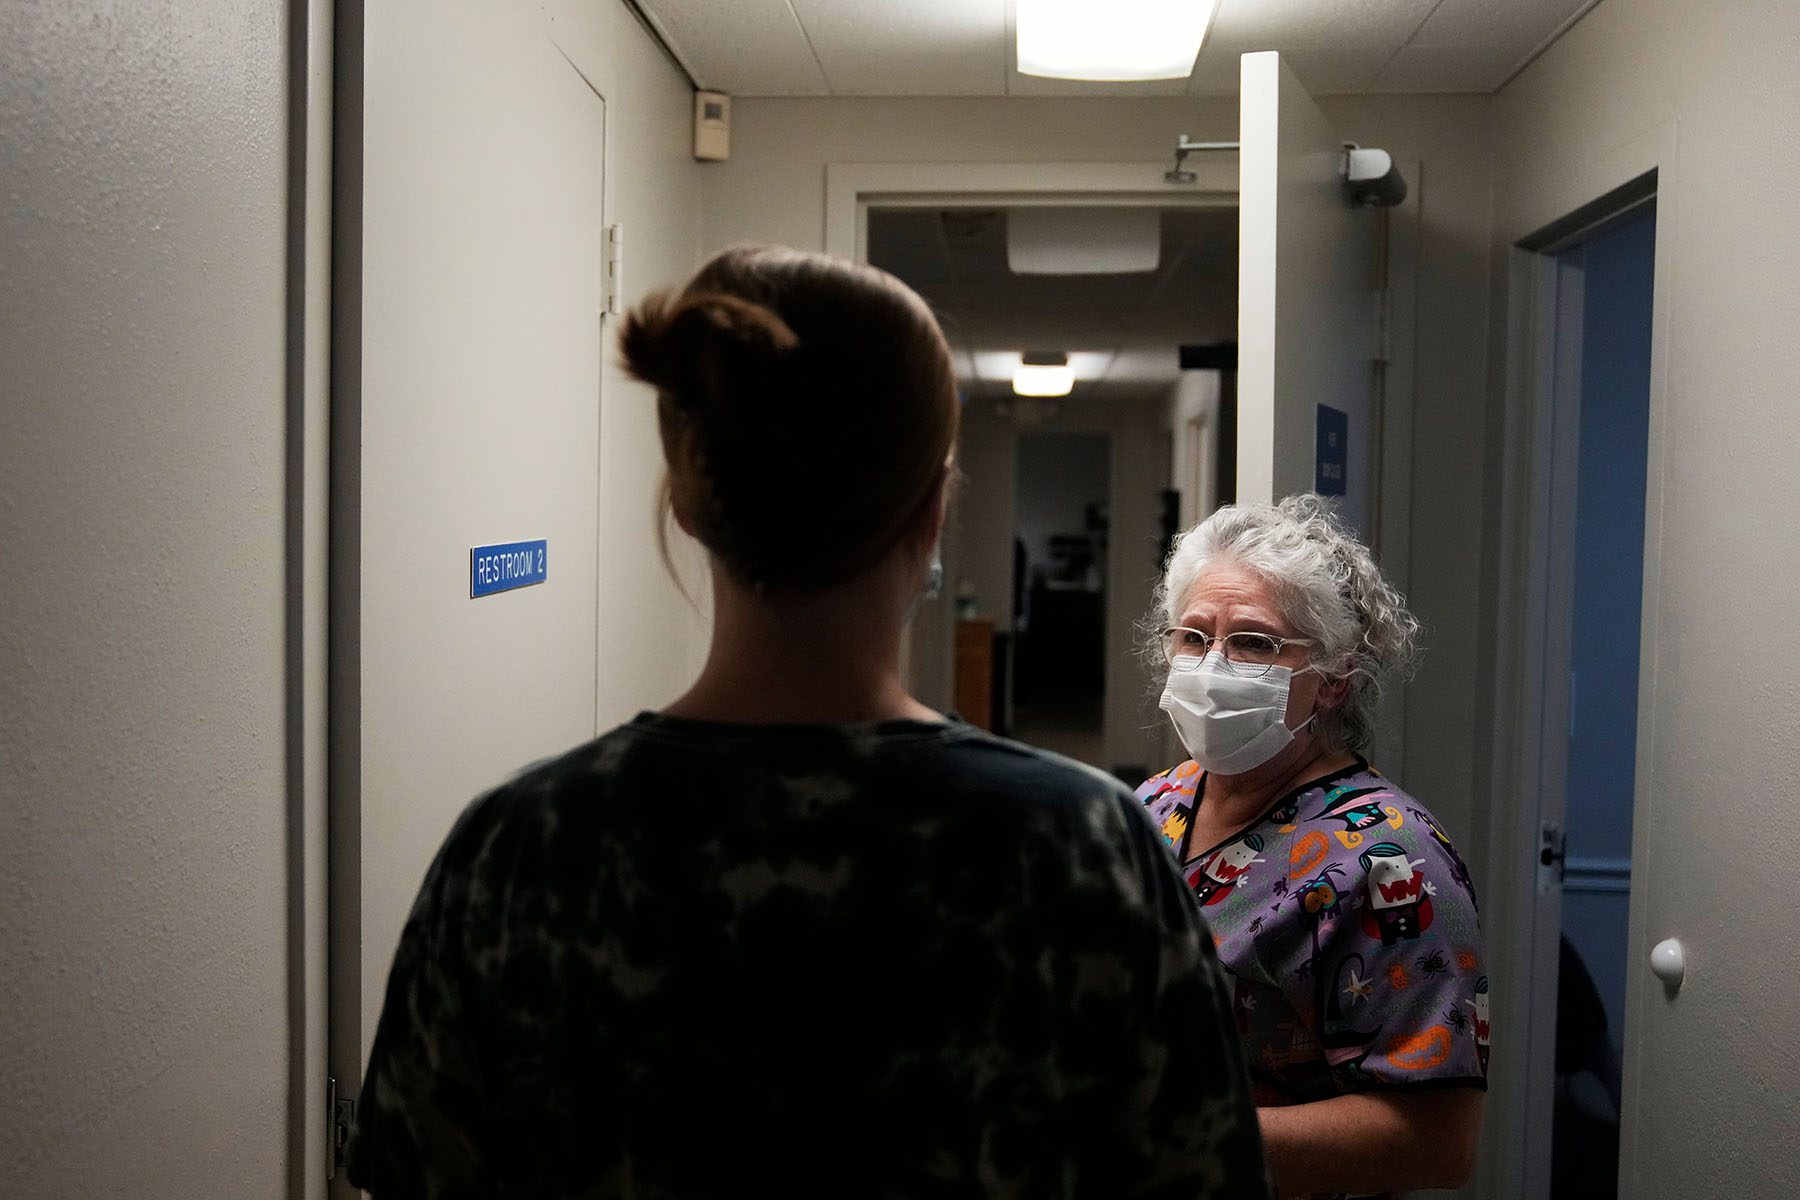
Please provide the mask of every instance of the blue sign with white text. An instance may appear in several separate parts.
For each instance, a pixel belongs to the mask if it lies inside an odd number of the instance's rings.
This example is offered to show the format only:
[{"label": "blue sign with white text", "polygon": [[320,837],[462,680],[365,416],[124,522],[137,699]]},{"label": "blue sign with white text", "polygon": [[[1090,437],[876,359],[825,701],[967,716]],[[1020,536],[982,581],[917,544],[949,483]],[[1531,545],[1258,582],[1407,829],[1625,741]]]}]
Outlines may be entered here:
[{"label": "blue sign with white text", "polygon": [[1348,413],[1320,403],[1317,407],[1316,431],[1315,492],[1321,495],[1332,496],[1345,495],[1347,491],[1347,471]]},{"label": "blue sign with white text", "polygon": [[470,548],[470,597],[475,598],[545,582],[547,578],[547,539]]}]

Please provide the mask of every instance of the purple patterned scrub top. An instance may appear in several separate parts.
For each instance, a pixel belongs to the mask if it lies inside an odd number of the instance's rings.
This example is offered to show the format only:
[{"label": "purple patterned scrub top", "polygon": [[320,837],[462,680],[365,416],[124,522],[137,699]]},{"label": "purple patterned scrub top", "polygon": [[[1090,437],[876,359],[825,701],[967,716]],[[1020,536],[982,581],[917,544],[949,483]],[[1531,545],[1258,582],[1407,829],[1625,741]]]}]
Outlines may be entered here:
[{"label": "purple patterned scrub top", "polygon": [[1472,881],[1460,856],[1430,812],[1359,759],[1355,765],[1306,784],[1276,801],[1262,817],[1219,846],[1189,846],[1190,818],[1204,773],[1192,760],[1147,781],[1136,793],[1176,856],[1213,932],[1220,959],[1233,978],[1235,1015],[1259,1105],[1301,1104],[1355,1091],[1465,1085],[1485,1089],[1490,1028],[1483,942]]}]

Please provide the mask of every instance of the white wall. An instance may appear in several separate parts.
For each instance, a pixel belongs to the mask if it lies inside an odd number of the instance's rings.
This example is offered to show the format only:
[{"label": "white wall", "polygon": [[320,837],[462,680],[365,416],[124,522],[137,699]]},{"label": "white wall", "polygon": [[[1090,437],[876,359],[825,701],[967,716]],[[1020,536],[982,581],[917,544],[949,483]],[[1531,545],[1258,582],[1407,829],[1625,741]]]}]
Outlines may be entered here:
[{"label": "white wall", "polygon": [[[1800,643],[1792,636],[1794,580],[1800,577],[1800,492],[1793,468],[1795,379],[1800,379],[1800,239],[1791,204],[1800,187],[1800,144],[1793,136],[1800,100],[1800,8],[1791,3],[1692,4],[1682,0],[1606,0],[1494,99],[1496,348],[1505,345],[1505,263],[1511,244],[1650,163],[1658,162],[1657,317],[1649,507],[1646,687],[1640,699],[1639,799],[1628,1036],[1643,1052],[1627,1059],[1627,1131],[1622,1196],[1778,1195],[1800,1176],[1800,1147],[1792,1127],[1800,969],[1783,881],[1800,840],[1800,809],[1790,800],[1800,756]],[[1679,999],[1669,1000],[1642,969],[1649,944],[1672,933],[1686,939],[1690,966]],[[1745,631],[1722,643],[1704,629]],[[1506,482],[1490,475],[1496,501]],[[1505,406],[1496,390],[1496,431]]]},{"label": "white wall", "polygon": [[[1420,260],[1417,295],[1411,600],[1427,628],[1427,654],[1406,702],[1406,786],[1435,808],[1476,863],[1485,862],[1485,822],[1477,819],[1477,696],[1485,692],[1475,625],[1481,599],[1483,438],[1486,407],[1488,249],[1490,234],[1489,100],[1484,97],[1324,97],[1319,106],[1345,136],[1422,164]],[[811,248],[824,246],[825,165],[832,163],[923,162],[1137,162],[1169,158],[1178,135],[1235,141],[1239,128],[1236,102],[1177,98],[1145,99],[770,99],[742,98],[734,104],[733,159],[704,167],[704,246],[712,249],[737,240],[771,241]]]},{"label": "white wall", "polygon": [[0,9],[0,152],[7,200],[0,207],[0,547],[0,856],[0,1193],[10,1197],[274,1197],[284,1189],[286,1072],[283,543],[286,9],[268,0],[223,0],[213,5],[7,5]]},{"label": "white wall", "polygon": [[[289,821],[284,680],[287,207],[289,5],[233,0],[213,5],[7,6],[0,10],[0,154],[8,199],[0,209],[0,389],[0,679],[0,1013],[0,1194],[10,1197],[277,1197],[302,1177],[289,1158]],[[541,20],[609,101],[607,212],[631,237],[627,300],[685,276],[697,263],[699,196],[689,149],[688,85],[620,4],[550,0]],[[651,538],[657,450],[651,397],[613,371],[610,341],[601,423],[598,723],[605,725],[678,692],[698,658],[697,623],[665,577]]]}]

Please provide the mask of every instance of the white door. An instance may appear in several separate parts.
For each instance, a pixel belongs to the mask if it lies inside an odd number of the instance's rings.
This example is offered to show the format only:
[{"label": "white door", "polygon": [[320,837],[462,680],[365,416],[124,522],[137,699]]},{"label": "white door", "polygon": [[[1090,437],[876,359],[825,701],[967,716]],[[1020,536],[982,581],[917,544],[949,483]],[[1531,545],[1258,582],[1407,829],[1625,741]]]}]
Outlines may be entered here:
[{"label": "white door", "polygon": [[[359,316],[340,305],[340,385],[335,418],[332,873],[332,1059],[341,1094],[360,1080],[400,928],[431,857],[464,805],[523,766],[596,734],[596,573],[604,104],[526,7],[493,0],[389,0],[364,7]],[[542,541],[524,557],[473,565],[474,548]],[[544,581],[472,598],[472,591],[535,578],[541,566]]]},{"label": "white door", "polygon": [[1379,345],[1382,212],[1350,207],[1344,185],[1344,143],[1276,52],[1243,56],[1240,127],[1240,254],[1237,499],[1263,503],[1310,490],[1339,495],[1345,517],[1369,538],[1378,481],[1372,478],[1375,406],[1372,401]]}]

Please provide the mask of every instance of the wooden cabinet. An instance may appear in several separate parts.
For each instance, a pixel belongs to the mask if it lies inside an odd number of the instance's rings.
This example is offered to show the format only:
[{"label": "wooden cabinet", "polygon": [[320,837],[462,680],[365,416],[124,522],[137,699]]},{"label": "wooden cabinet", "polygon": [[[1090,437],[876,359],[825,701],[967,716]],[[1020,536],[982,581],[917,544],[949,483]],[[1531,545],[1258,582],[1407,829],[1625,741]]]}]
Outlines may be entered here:
[{"label": "wooden cabinet", "polygon": [[978,728],[991,729],[994,631],[995,623],[991,618],[958,619],[955,630],[954,706],[959,716]]}]

